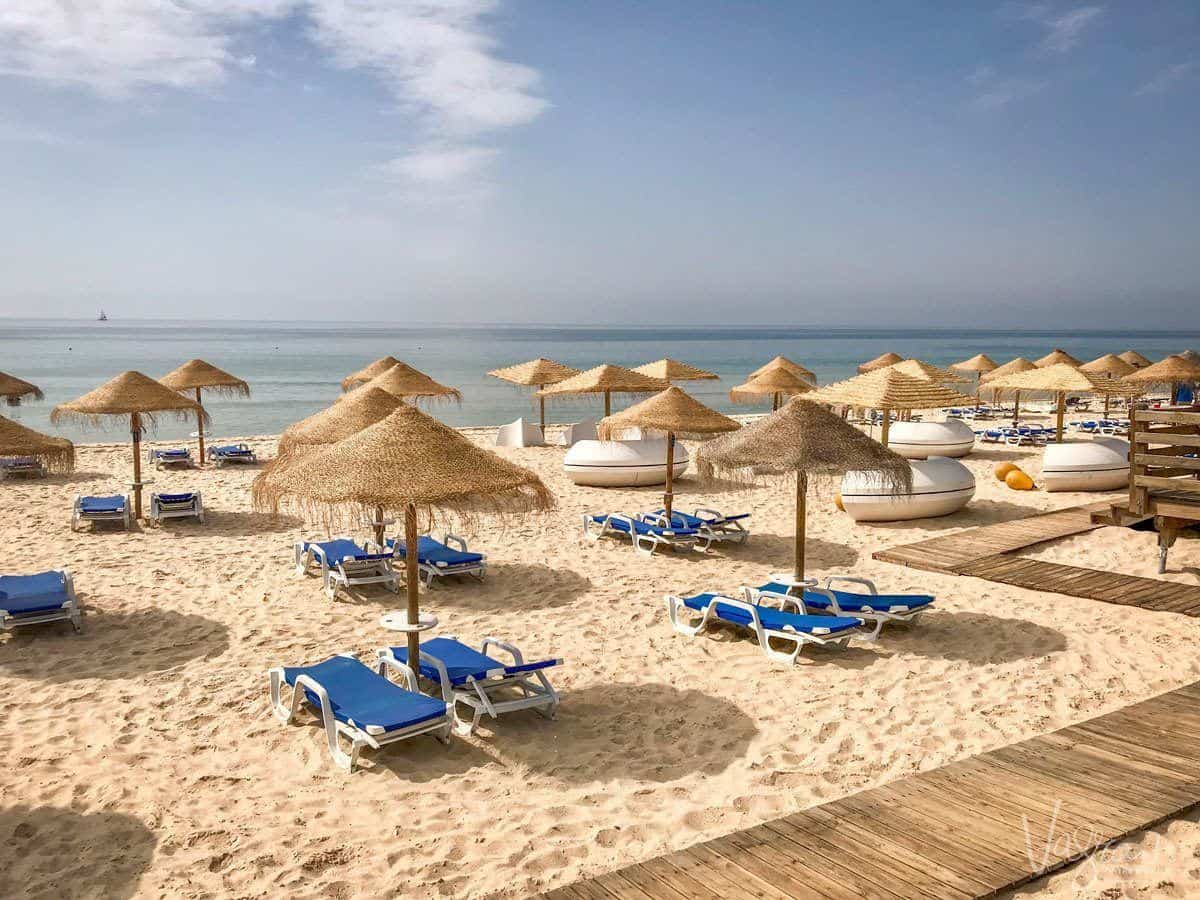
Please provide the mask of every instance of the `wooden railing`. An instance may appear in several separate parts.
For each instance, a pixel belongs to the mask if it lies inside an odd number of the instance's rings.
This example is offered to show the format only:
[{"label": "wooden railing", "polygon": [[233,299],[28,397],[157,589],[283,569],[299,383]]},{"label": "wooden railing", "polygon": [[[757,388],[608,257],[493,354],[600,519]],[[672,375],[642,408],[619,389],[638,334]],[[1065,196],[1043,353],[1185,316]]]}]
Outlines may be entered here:
[{"label": "wooden railing", "polygon": [[1194,515],[1200,519],[1200,465],[1200,459],[1188,455],[1200,453],[1200,412],[1191,411],[1131,410],[1129,507],[1133,514],[1150,514],[1153,491],[1181,492],[1195,495],[1194,502],[1190,498],[1183,503],[1192,509]]}]

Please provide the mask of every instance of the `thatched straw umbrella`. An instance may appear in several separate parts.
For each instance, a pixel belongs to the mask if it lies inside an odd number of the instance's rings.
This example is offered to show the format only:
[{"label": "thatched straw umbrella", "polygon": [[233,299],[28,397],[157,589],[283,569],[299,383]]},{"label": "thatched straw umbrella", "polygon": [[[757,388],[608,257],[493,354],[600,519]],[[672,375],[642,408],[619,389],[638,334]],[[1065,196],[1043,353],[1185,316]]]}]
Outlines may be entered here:
[{"label": "thatched straw umbrella", "polygon": [[857,368],[858,373],[861,374],[873,371],[893,365],[904,361],[904,358],[893,352],[887,352],[873,359],[859,365]]},{"label": "thatched straw umbrella", "polygon": [[1136,368],[1142,368],[1151,365],[1151,361],[1142,354],[1134,350],[1130,349],[1118,355],[1122,360],[1130,364]]},{"label": "thatched straw umbrella", "polygon": [[[169,373],[158,381],[173,390],[181,392],[194,390],[196,404],[202,406],[202,389],[221,396],[246,398],[250,397],[250,389],[246,382],[200,359],[193,359]],[[205,454],[204,439],[204,423],[202,418],[198,418],[198,427],[199,465],[203,467]]]},{"label": "thatched straw umbrella", "polygon": [[1067,395],[1080,393],[1102,395],[1106,394],[1130,396],[1137,393],[1139,389],[1115,380],[1083,371],[1076,367],[1063,362],[1029,371],[989,378],[987,382],[988,387],[1029,392],[1054,394],[1057,399],[1056,430],[1056,442],[1062,442],[1066,399]]},{"label": "thatched straw umbrella", "polygon": [[338,520],[360,520],[372,514],[377,541],[381,542],[385,513],[403,514],[405,524],[408,650],[410,660],[418,660],[419,636],[418,515],[428,522],[447,513],[465,521],[481,511],[501,515],[551,508],[553,497],[537,475],[479,447],[453,429],[409,405],[401,404],[392,414],[340,442],[297,458],[292,464],[260,474],[251,486],[254,508],[277,513],[284,509],[322,516],[329,528]]},{"label": "thatched straw umbrella", "polygon": [[1083,363],[1079,360],[1061,348],[1056,348],[1049,353],[1034,362],[1039,369],[1053,365],[1064,364],[1074,367],[1078,367]]},{"label": "thatched straw umbrella", "polygon": [[[555,384],[579,374],[579,370],[546,358],[538,358],[519,364],[490,371],[487,375],[519,385],[536,387],[539,391],[549,385]],[[540,424],[544,435],[545,427],[545,398],[539,395]]]},{"label": "thatched straw umbrella", "polygon": [[347,391],[357,385],[365,383],[387,371],[397,365],[404,365],[401,361],[389,355],[378,359],[342,380],[341,385],[343,391]]},{"label": "thatched straw umbrella", "polygon": [[880,442],[887,447],[892,412],[970,405],[971,399],[947,387],[940,382],[908,375],[892,366],[872,371],[841,382],[825,386],[809,397],[813,402],[876,409],[882,413]]},{"label": "thatched straw umbrella", "polygon": [[[1089,373],[1103,376],[1110,379],[1118,379],[1136,371],[1136,367],[1115,354],[1108,353],[1080,366],[1081,370]],[[1109,416],[1111,396],[1107,392],[1104,396],[1104,407],[1103,414],[1105,418]]]},{"label": "thatched straw umbrella", "polygon": [[761,402],[762,398],[768,396],[772,397],[772,411],[779,410],[781,403],[781,397],[807,393],[815,390],[812,384],[785,366],[773,364],[749,378],[747,382],[730,390],[729,397],[732,402],[742,404]]},{"label": "thatched straw umbrella", "polygon": [[979,407],[982,381],[984,375],[995,370],[1000,366],[986,354],[978,354],[970,358],[950,365],[949,369],[958,372],[974,372],[976,376],[976,386],[975,403],[977,412]]},{"label": "thatched straw umbrella", "polygon": [[423,373],[403,363],[398,363],[353,390],[361,390],[368,386],[381,389],[401,399],[417,401],[452,401],[456,403],[461,401],[461,393],[455,388],[444,386]]},{"label": "thatched straw umbrella", "polygon": [[670,386],[667,382],[624,367],[610,364],[603,364],[538,391],[538,397],[553,397],[571,395],[604,394],[604,416],[611,415],[611,393],[649,394],[660,392]]},{"label": "thatched straw umbrella", "polygon": [[[991,387],[990,383],[993,379],[1013,374],[1034,370],[1038,367],[1034,362],[1023,357],[1018,357],[981,376],[981,384]],[[1017,427],[1019,420],[1019,413],[1020,391],[1013,391],[1014,397],[1013,427]],[[1004,390],[996,387],[993,391],[993,397],[997,396]]]},{"label": "thatched straw umbrella", "polygon": [[350,393],[328,407],[286,428],[279,438],[278,455],[281,459],[338,442],[385,418],[397,409],[404,401],[376,387],[365,387]]},{"label": "thatched straw umbrella", "polygon": [[66,439],[45,435],[10,419],[0,415],[0,457],[34,457],[41,461],[50,471],[65,474],[73,472],[75,451],[73,443]]},{"label": "thatched straw umbrella", "polygon": [[963,384],[968,383],[968,379],[949,370],[918,359],[908,359],[885,367],[913,377],[945,384]]},{"label": "thatched straw umbrella", "polygon": [[111,417],[128,417],[132,437],[135,509],[135,518],[141,518],[142,503],[141,459],[140,446],[143,423],[154,426],[155,414],[169,411],[183,420],[195,416],[202,422],[207,422],[208,417],[202,406],[140,372],[126,371],[90,392],[68,403],[57,406],[51,412],[51,422],[76,421],[91,427],[100,427]]},{"label": "thatched straw umbrella", "polygon": [[1154,364],[1127,374],[1123,377],[1122,382],[1128,385],[1137,386],[1143,389],[1155,384],[1171,385],[1171,403],[1175,404],[1180,384],[1200,380],[1200,362],[1193,361],[1180,354],[1167,357]]},{"label": "thatched straw umbrella", "polygon": [[44,400],[43,392],[36,385],[0,371],[0,397],[4,398],[8,406],[18,406],[23,399]]},{"label": "thatched straw umbrella", "polygon": [[677,387],[672,387],[601,421],[599,431],[601,439],[610,440],[626,428],[639,427],[667,433],[666,482],[664,496],[665,515],[670,522],[673,505],[673,484],[674,450],[677,436],[703,438],[736,430],[741,427],[739,423],[702,404]]},{"label": "thatched straw umbrella", "polygon": [[702,477],[711,477],[716,471],[735,478],[752,479],[763,476],[796,476],[796,494],[793,580],[798,582],[804,579],[806,503],[808,478],[815,476],[840,476],[849,471],[865,470],[878,473],[893,494],[911,490],[912,473],[908,462],[819,405],[801,397],[794,397],[781,409],[764,418],[737,431],[706,443],[698,452],[698,467]]},{"label": "thatched straw umbrella", "polygon": [[815,386],[817,378],[815,374],[803,366],[781,355],[777,355],[768,363],[751,373],[748,378],[753,379],[770,370],[777,367],[785,368],[802,379]]},{"label": "thatched straw umbrella", "polygon": [[713,373],[673,359],[665,358],[632,368],[634,371],[647,376],[671,383],[683,381],[712,380],[718,380],[719,376]]}]

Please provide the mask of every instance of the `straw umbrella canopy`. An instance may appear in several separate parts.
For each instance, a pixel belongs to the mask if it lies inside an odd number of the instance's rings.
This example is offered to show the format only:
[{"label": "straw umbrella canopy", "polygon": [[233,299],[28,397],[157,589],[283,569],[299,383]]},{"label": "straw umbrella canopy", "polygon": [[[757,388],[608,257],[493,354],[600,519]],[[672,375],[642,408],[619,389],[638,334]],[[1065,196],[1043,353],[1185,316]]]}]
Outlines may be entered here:
[{"label": "straw umbrella canopy", "polygon": [[732,389],[729,395],[731,401],[735,403],[759,403],[763,397],[770,396],[772,400],[772,411],[779,410],[781,403],[781,397],[807,393],[816,389],[807,380],[784,365],[770,365],[756,375],[752,375],[747,382]]},{"label": "straw umbrella canopy", "polygon": [[634,370],[611,364],[603,364],[540,390],[538,397],[553,397],[571,395],[604,394],[604,413],[606,417],[611,414],[611,393],[650,394],[660,392],[670,386],[666,381],[648,376]]},{"label": "straw umbrella canopy", "polygon": [[73,443],[66,439],[45,435],[8,418],[0,415],[0,457],[34,457],[41,461],[50,471],[65,474],[73,472],[75,451]]},{"label": "straw umbrella canopy", "polygon": [[1151,365],[1151,361],[1142,354],[1134,350],[1130,349],[1118,355],[1121,359],[1130,364],[1136,368],[1141,368]]},{"label": "straw umbrella canopy", "polygon": [[917,377],[904,373],[893,366],[872,371],[822,388],[809,398],[814,402],[835,405],[843,405],[880,410],[883,415],[880,442],[887,447],[891,416],[894,411],[906,411],[971,405],[971,399],[937,381]]},{"label": "straw umbrella canopy", "polygon": [[[1118,379],[1137,370],[1136,367],[1114,354],[1108,353],[1080,366],[1080,370],[1094,374],[1100,375],[1112,379]],[[1106,419],[1109,414],[1111,395],[1105,393],[1104,398],[1104,415]]]},{"label": "straw umbrella canopy", "polygon": [[975,399],[977,412],[979,405],[983,376],[999,367],[997,363],[985,354],[978,354],[970,358],[950,365],[949,369],[958,372],[976,372],[976,390]]},{"label": "straw umbrella canopy", "polygon": [[[1013,374],[1034,370],[1038,367],[1034,362],[1023,357],[1018,357],[981,376],[981,386],[992,387],[991,383],[993,379]],[[1015,428],[1018,423],[1019,417],[1020,390],[1014,391],[1014,407],[1013,422]],[[992,391],[994,397],[1002,392],[1002,388],[997,388]]]},{"label": "straw umbrella canopy", "polygon": [[1049,353],[1035,361],[1035,365],[1040,368],[1061,364],[1065,364],[1074,367],[1078,367],[1082,364],[1080,360],[1060,348],[1056,348]]},{"label": "straw umbrella canopy", "polygon": [[401,365],[401,361],[389,355],[374,361],[367,366],[348,376],[342,380],[341,385],[343,391],[347,391],[357,385],[365,383],[386,372],[394,366]]},{"label": "straw umbrella canopy", "polygon": [[338,442],[385,418],[397,409],[403,402],[400,398],[374,387],[365,387],[351,393],[328,407],[288,427],[281,435],[278,444],[278,455],[282,458]]},{"label": "straw umbrella canopy", "polygon": [[[246,382],[200,359],[193,359],[159,379],[161,383],[173,390],[181,392],[194,391],[196,404],[202,406],[202,389],[222,396],[246,398],[250,397],[250,389]],[[198,420],[199,465],[203,467],[205,454],[204,439],[204,421]]]},{"label": "straw umbrella canopy", "polygon": [[260,474],[251,487],[254,508],[275,513],[285,509],[321,516],[330,528],[336,520],[360,520],[372,514],[377,541],[382,542],[385,513],[402,514],[405,522],[408,659],[416,661],[419,649],[418,554],[418,516],[427,522],[447,514],[466,521],[481,512],[504,515],[551,508],[554,498],[536,474],[479,447],[453,429],[409,405],[401,404],[389,416],[337,443],[297,458],[292,464]]},{"label": "straw umbrella canopy", "polygon": [[987,382],[989,387],[1030,392],[1054,394],[1057,398],[1056,441],[1062,442],[1066,398],[1067,394],[1083,393],[1101,395],[1134,395],[1139,389],[1115,380],[1084,371],[1067,363],[1058,363],[1029,371],[989,378]]},{"label": "straw umbrella canopy", "polygon": [[1171,386],[1171,399],[1174,404],[1180,383],[1200,380],[1200,362],[1193,361],[1180,354],[1167,357],[1154,364],[1127,374],[1122,380],[1125,384],[1137,386],[1144,389],[1153,384],[1167,384]]},{"label": "straw umbrella canopy", "polygon": [[751,373],[748,378],[753,379],[770,370],[777,367],[785,368],[809,383],[815,385],[817,376],[811,371],[799,364],[781,355],[777,355],[768,363]]},{"label": "straw umbrella canopy", "polygon": [[118,375],[94,390],[68,403],[59,405],[52,410],[50,418],[52,423],[75,421],[89,427],[101,427],[108,419],[128,417],[132,437],[135,509],[135,517],[141,518],[142,496],[140,445],[143,424],[154,425],[156,414],[164,412],[172,413],[183,419],[195,416],[203,423],[208,422],[208,416],[201,405],[142,373],[130,370]]},{"label": "straw umbrella canopy", "polygon": [[23,399],[40,400],[44,398],[43,392],[36,385],[0,371],[0,397],[3,397],[9,406],[18,406]]},{"label": "straw umbrella canopy", "polygon": [[702,477],[711,477],[718,472],[735,478],[782,477],[796,476],[795,536],[793,577],[795,582],[803,581],[805,568],[805,530],[807,485],[810,477],[843,475],[849,471],[865,470],[878,473],[887,488],[895,494],[911,490],[912,472],[908,462],[821,406],[802,397],[793,397],[783,408],[752,424],[706,443],[698,452],[698,466]]},{"label": "straw umbrella canopy", "polygon": [[967,379],[947,369],[936,366],[918,359],[907,359],[886,367],[914,377],[946,384],[959,384],[968,383]]},{"label": "straw umbrella canopy", "polygon": [[364,389],[368,386],[380,389],[402,399],[433,401],[441,400],[461,402],[461,393],[455,388],[444,386],[423,373],[403,363],[397,363],[387,370],[361,385],[356,390]]},{"label": "straw umbrella canopy", "polygon": [[649,377],[669,382],[707,380],[718,380],[719,376],[713,373],[673,359],[664,358],[633,368],[634,371]]},{"label": "straw umbrella canopy", "polygon": [[[519,385],[536,387],[540,390],[548,385],[556,384],[579,373],[579,370],[547,358],[538,358],[523,363],[490,371],[487,375]],[[544,434],[545,428],[545,397],[539,397],[540,424]]]},{"label": "straw umbrella canopy", "polygon": [[893,352],[887,352],[873,359],[859,365],[857,369],[859,374],[865,373],[890,366],[904,361],[904,358]]},{"label": "straw umbrella canopy", "polygon": [[677,387],[673,386],[666,390],[602,420],[599,429],[600,436],[607,440],[626,428],[637,427],[667,432],[667,457],[664,508],[667,519],[671,520],[673,501],[673,484],[674,450],[677,436],[704,437],[735,431],[741,427],[739,423],[702,404]]}]

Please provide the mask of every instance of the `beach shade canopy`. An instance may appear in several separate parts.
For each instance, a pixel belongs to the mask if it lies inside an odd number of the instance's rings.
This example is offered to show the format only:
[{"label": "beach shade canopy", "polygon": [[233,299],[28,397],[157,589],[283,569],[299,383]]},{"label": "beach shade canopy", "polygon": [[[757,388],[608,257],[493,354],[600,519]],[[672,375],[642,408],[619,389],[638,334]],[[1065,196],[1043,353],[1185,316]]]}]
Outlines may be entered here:
[{"label": "beach shade canopy", "polygon": [[39,400],[44,398],[43,392],[36,385],[0,371],[0,397],[4,398],[9,406],[18,406],[22,400],[28,399]]},{"label": "beach shade canopy", "polygon": [[961,372],[973,372],[981,375],[993,371],[1000,367],[995,361],[985,354],[978,354],[970,358],[950,365],[948,368],[954,371]]},{"label": "beach shade canopy", "polygon": [[939,382],[945,384],[956,384],[967,383],[967,379],[947,369],[936,366],[918,359],[907,359],[886,367],[904,374],[930,381]]},{"label": "beach shade canopy", "polygon": [[1081,371],[1113,378],[1120,378],[1135,371],[1137,367],[1114,354],[1109,353],[1084,364],[1079,367]]},{"label": "beach shade canopy", "polygon": [[[540,389],[548,385],[552,385],[579,374],[579,370],[547,358],[538,358],[523,363],[490,371],[488,375],[518,385],[536,387]],[[539,397],[540,423],[544,437],[545,425],[545,397]]]},{"label": "beach shade canopy", "polygon": [[630,369],[610,364],[603,364],[540,390],[537,396],[548,398],[571,395],[604,394],[604,416],[611,415],[611,393],[653,394],[664,390],[671,385],[664,380],[651,377]]},{"label": "beach shade canopy", "polygon": [[699,402],[677,387],[672,387],[602,420],[599,426],[600,437],[606,440],[618,438],[624,429],[635,427],[667,432],[667,461],[664,509],[669,522],[673,505],[673,477],[675,440],[677,436],[704,438],[737,430],[741,424]]},{"label": "beach shade canopy", "polygon": [[893,366],[872,371],[822,388],[808,398],[817,403],[849,406],[880,410],[883,416],[880,440],[886,447],[892,411],[897,411],[971,406],[973,400],[937,381],[906,374]]},{"label": "beach shade canopy", "polygon": [[382,374],[397,365],[404,365],[401,361],[389,355],[376,360],[363,368],[343,379],[341,385],[343,391],[347,391],[357,385],[365,383]]},{"label": "beach shade canopy", "polygon": [[[991,381],[996,378],[1037,369],[1036,363],[1024,357],[1018,357],[997,367],[990,372],[980,375],[980,387],[987,387],[992,388]],[[1014,399],[1014,407],[1013,418],[1014,428],[1019,423],[1020,403],[1020,391],[1013,391]],[[997,396],[1003,392],[1004,388],[993,388],[993,397]]]},{"label": "beach shade canopy", "polygon": [[0,415],[0,457],[33,457],[41,461],[46,468],[55,473],[67,474],[73,471],[75,454],[73,443],[66,439],[45,435],[10,419]]},{"label": "beach shade canopy", "polygon": [[398,363],[353,390],[362,390],[368,386],[380,389],[399,398],[420,401],[437,401],[441,400],[457,402],[461,402],[461,393],[455,388],[444,386],[423,373],[403,363]]},{"label": "beach shade canopy", "polygon": [[1074,367],[1078,367],[1082,364],[1080,360],[1071,355],[1061,348],[1056,348],[1049,353],[1035,361],[1035,365],[1040,368],[1061,364],[1065,364]]},{"label": "beach shade canopy", "polygon": [[1056,441],[1062,441],[1066,394],[1089,394],[1113,396],[1134,396],[1141,389],[1104,376],[1086,372],[1071,364],[1058,363],[1028,371],[990,377],[986,383],[988,387],[1030,393],[1047,393],[1057,395]]},{"label": "beach shade canopy", "polygon": [[781,355],[777,355],[768,363],[751,373],[748,378],[753,379],[766,372],[775,368],[784,368],[803,379],[815,385],[816,381],[816,375],[805,367]]},{"label": "beach shade canopy", "polygon": [[153,425],[157,414],[166,412],[174,414],[183,419],[197,417],[201,423],[207,423],[208,416],[201,405],[142,373],[135,371],[126,371],[86,394],[68,403],[54,407],[50,417],[53,424],[72,421],[91,427],[102,427],[115,417],[129,418],[133,449],[135,516],[141,518],[141,473],[140,444],[143,425]]},{"label": "beach shade canopy", "polygon": [[802,376],[781,365],[772,365],[750,377],[748,381],[731,389],[729,396],[732,402],[741,404],[762,402],[763,397],[772,397],[772,410],[779,410],[782,397],[806,393],[815,390],[814,386]]},{"label": "beach shade canopy", "polygon": [[665,358],[636,367],[631,370],[650,377],[669,382],[705,380],[716,380],[720,377],[714,373],[701,369],[673,359]]},{"label": "beach shade canopy", "polygon": [[904,357],[892,352],[887,352],[873,359],[859,365],[857,369],[860,374],[887,367],[904,361]]},{"label": "beach shade canopy", "polygon": [[365,387],[350,393],[328,407],[288,427],[280,437],[278,446],[280,458],[336,443],[385,418],[397,409],[403,402],[400,398],[374,387]]},{"label": "beach shade canopy", "polygon": [[1119,354],[1119,357],[1136,368],[1140,368],[1151,365],[1151,361],[1142,354],[1131,349]]},{"label": "beach shade canopy", "polygon": [[254,508],[275,513],[287,509],[323,519],[328,528],[360,521],[372,513],[377,541],[383,541],[384,515],[390,512],[404,516],[405,525],[408,641],[409,659],[418,659],[418,517],[430,528],[434,520],[448,514],[464,522],[481,512],[503,516],[551,508],[554,498],[536,474],[475,445],[462,434],[407,404],[401,404],[389,416],[330,446],[296,457],[290,464],[259,474],[251,488]]},{"label": "beach shade canopy", "polygon": [[783,408],[735,432],[715,438],[702,446],[696,456],[701,477],[710,478],[720,475],[736,480],[754,481],[764,477],[796,477],[796,498],[793,578],[798,582],[803,580],[805,567],[804,552],[807,484],[810,477],[841,476],[850,471],[869,471],[877,473],[888,490],[895,494],[911,491],[912,475],[908,462],[823,407],[802,397],[793,397]]},{"label": "beach shade canopy", "polygon": [[[202,405],[202,391],[206,390],[222,396],[246,398],[250,397],[250,389],[246,382],[200,359],[193,359],[158,380],[171,389],[183,393],[194,392],[196,403]],[[198,421],[197,433],[199,450],[199,465],[203,467],[205,454],[203,421]]]}]

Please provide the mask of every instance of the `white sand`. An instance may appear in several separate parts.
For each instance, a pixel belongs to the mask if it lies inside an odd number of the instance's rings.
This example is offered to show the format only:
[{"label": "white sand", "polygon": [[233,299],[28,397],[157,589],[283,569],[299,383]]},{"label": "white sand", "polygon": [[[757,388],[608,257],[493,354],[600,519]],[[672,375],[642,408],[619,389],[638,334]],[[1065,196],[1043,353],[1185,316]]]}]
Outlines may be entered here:
[{"label": "white sand", "polygon": [[[521,712],[447,747],[425,737],[364,756],[364,769],[351,776],[333,767],[313,720],[286,728],[268,712],[266,670],[272,664],[305,664],[348,649],[366,661],[392,637],[377,621],[399,601],[383,591],[330,604],[314,579],[292,575],[291,543],[320,529],[250,512],[247,490],[254,468],[154,473],[158,488],[202,488],[210,522],[73,535],[68,524],[72,494],[122,492],[130,476],[128,446],[82,447],[76,476],[0,484],[0,533],[8,573],[70,567],[87,610],[82,636],[58,624],[0,636],[0,895],[7,896],[484,896],[517,897],[687,845],[1115,709],[1200,678],[1199,621],[874,563],[872,550],[952,530],[1097,499],[1097,495],[1013,493],[989,475],[997,458],[1037,459],[1029,452],[984,448],[966,461],[980,480],[976,499],[966,512],[943,520],[858,527],[834,509],[829,488],[810,505],[808,554],[812,574],[851,571],[876,578],[884,591],[933,590],[939,605],[916,629],[889,632],[876,647],[807,654],[793,671],[769,662],[749,640],[724,633],[688,640],[668,628],[663,593],[735,588],[790,566],[792,494],[786,485],[733,493],[705,493],[690,479],[679,484],[678,505],[750,509],[755,537],[742,549],[644,559],[616,541],[585,545],[579,538],[580,513],[656,506],[658,490],[578,489],[562,476],[560,449],[504,451],[539,471],[559,499],[557,511],[471,542],[491,555],[489,581],[442,585],[422,597],[445,631],[473,641],[491,633],[568,662],[553,678],[565,697],[557,722]],[[1088,566],[1153,575],[1154,535],[1106,529],[1062,542],[1042,555]],[[1177,861],[1176,889],[1196,891],[1197,826],[1192,819],[1160,829],[1190,842]],[[1172,553],[1172,578],[1197,584],[1200,542],[1181,539]],[[1038,888],[1067,896],[1069,872]],[[270,456],[272,441],[254,440],[258,452]]]}]

